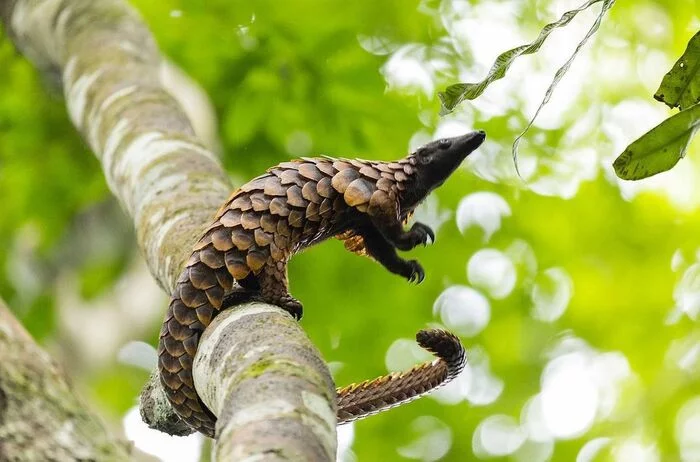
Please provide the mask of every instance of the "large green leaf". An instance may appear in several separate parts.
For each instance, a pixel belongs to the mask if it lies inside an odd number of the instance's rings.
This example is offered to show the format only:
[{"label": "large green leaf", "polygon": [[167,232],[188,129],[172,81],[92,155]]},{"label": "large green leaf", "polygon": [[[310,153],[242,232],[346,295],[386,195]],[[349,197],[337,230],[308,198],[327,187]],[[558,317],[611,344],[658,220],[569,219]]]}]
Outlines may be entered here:
[{"label": "large green leaf", "polygon": [[678,107],[682,110],[700,102],[700,30],[690,40],[685,51],[672,68],[664,77],[659,88],[653,97],[673,108]]},{"label": "large green leaf", "polygon": [[[552,31],[568,24],[577,14],[593,5],[602,1],[603,7],[591,30],[579,45],[572,58],[577,54],[578,50],[597,29],[604,14],[613,4],[615,0],[589,0],[584,4],[576,9],[565,12],[558,21],[546,25],[541,31],[538,37],[532,42],[507,51],[498,56],[486,77],[482,81],[475,83],[461,83],[452,85],[438,95],[443,107],[441,112],[445,114],[450,112],[461,102],[466,99],[475,99],[493,82],[502,78],[518,56],[534,53],[538,51]],[[561,77],[559,71],[551,89]],[[571,59],[565,66],[564,72],[568,69]]]},{"label": "large green leaf", "polygon": [[700,104],[696,104],[667,119],[628,146],[625,150],[615,161],[613,165],[616,173],[620,178],[628,180],[639,180],[669,170],[684,156],[691,139],[700,126]]}]

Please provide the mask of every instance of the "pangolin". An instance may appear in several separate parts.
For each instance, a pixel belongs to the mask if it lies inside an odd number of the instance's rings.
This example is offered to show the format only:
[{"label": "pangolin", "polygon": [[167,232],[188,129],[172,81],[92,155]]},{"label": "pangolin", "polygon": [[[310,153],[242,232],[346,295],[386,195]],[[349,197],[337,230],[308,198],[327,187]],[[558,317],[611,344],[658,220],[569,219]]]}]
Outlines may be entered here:
[{"label": "pangolin", "polygon": [[[432,190],[441,185],[469,154],[480,146],[485,138],[483,130],[431,142],[400,160],[391,162],[323,157],[299,159],[281,163],[234,191],[196,245],[177,282],[161,329],[158,349],[160,378],[169,400],[177,414],[190,426],[210,437],[215,435],[215,417],[198,397],[193,384],[192,365],[201,333],[223,307],[249,300],[257,300],[280,306],[298,320],[302,315],[302,304],[288,292],[287,263],[292,254],[331,237],[340,238],[351,252],[371,257],[391,272],[418,284],[424,279],[424,272],[418,261],[401,259],[395,250],[407,251],[434,238],[433,230],[418,221],[407,231],[404,224],[415,208]],[[337,390],[339,424],[354,420],[416,398],[454,378],[465,366],[465,351],[459,340],[450,333],[437,329],[420,331],[417,336],[419,344],[437,356],[438,360],[420,365],[401,374],[394,374]],[[234,279],[240,287],[234,290]]]}]

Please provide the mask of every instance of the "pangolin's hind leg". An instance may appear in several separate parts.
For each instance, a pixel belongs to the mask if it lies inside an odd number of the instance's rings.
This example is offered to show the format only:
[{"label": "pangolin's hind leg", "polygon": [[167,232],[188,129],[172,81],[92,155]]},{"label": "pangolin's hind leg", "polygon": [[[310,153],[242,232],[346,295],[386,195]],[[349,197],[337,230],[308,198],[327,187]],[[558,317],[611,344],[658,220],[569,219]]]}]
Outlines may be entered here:
[{"label": "pangolin's hind leg", "polygon": [[275,262],[269,261],[257,276],[258,281],[260,288],[259,297],[262,301],[279,306],[287,311],[297,320],[301,319],[303,312],[302,304],[289,293],[287,278],[287,268],[286,261],[279,261]]}]

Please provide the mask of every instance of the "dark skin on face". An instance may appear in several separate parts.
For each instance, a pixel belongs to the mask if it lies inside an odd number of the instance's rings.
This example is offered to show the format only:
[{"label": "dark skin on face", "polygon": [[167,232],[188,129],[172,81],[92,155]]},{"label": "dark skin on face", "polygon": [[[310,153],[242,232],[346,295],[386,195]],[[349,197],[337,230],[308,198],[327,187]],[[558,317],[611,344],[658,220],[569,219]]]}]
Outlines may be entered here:
[{"label": "dark skin on face", "polygon": [[411,156],[416,160],[417,172],[412,176],[411,181],[403,195],[399,199],[402,218],[409,213],[433,190],[440,186],[452,174],[468,155],[474,151],[482,144],[486,137],[485,131],[475,131],[458,137],[440,139],[429,143],[416,150]]}]

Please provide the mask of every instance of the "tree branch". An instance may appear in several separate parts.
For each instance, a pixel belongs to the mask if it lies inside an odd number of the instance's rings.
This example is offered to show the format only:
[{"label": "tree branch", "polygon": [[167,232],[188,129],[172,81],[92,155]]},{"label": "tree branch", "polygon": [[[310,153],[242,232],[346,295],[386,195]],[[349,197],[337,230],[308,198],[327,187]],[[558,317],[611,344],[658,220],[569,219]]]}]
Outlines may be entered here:
[{"label": "tree branch", "polygon": [[[151,35],[136,13],[121,0],[0,0],[0,16],[18,48],[44,72],[60,75],[70,117],[101,163],[108,185],[133,220],[141,250],[155,279],[169,293],[194,243],[230,192],[230,184],[216,157],[197,141],[191,123],[175,99],[166,91],[158,75],[162,59]],[[258,306],[254,310],[256,323],[251,323],[251,306],[221,317],[206,330],[195,359],[200,363],[215,354],[221,364],[234,365],[243,358],[248,366],[221,370],[199,364],[197,390],[205,391],[214,412],[222,416],[219,432],[227,438],[215,448],[220,460],[239,460],[238,453],[257,454],[256,460],[270,460],[276,454],[310,454],[305,460],[332,460],[335,456],[334,394],[326,366],[299,327],[276,306]],[[164,425],[175,417],[163,398],[159,382],[152,381],[141,396],[146,421],[164,431],[183,432],[182,424]],[[268,364],[276,365],[266,392],[287,405],[260,412],[261,401],[241,395],[261,379],[249,370]],[[226,340],[229,329],[248,334],[243,338],[255,344]],[[217,388],[225,376],[228,397],[223,397]],[[238,430],[242,421],[248,429],[264,429],[265,434]],[[266,352],[262,355],[241,356],[241,352]],[[254,447],[250,445],[250,435],[256,438]],[[264,360],[249,362],[264,355]]]},{"label": "tree branch", "polygon": [[0,363],[0,460],[102,460],[106,461],[129,460],[130,448],[128,444],[109,435],[97,417],[93,416],[74,394],[61,368],[34,341],[29,334],[13,316],[4,301],[0,299],[0,349],[2,356]]}]

